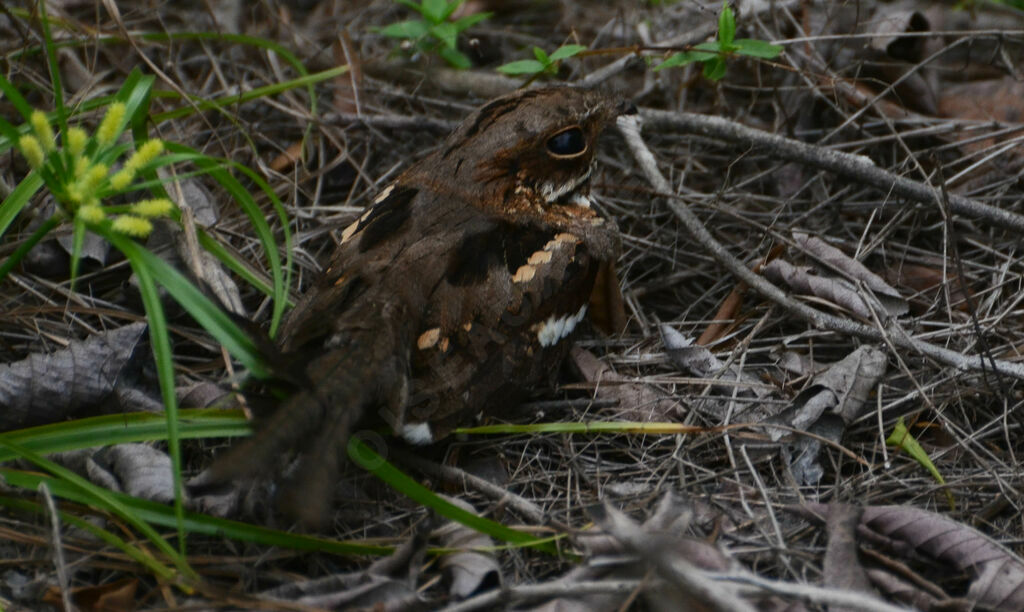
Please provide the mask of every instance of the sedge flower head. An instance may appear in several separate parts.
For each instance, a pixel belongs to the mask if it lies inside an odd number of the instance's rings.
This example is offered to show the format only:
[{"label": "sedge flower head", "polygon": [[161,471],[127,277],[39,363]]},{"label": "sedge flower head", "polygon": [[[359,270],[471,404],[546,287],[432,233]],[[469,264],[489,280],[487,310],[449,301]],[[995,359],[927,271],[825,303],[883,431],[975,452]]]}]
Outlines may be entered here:
[{"label": "sedge flower head", "polygon": [[105,146],[113,143],[119,134],[126,110],[124,103],[120,102],[114,102],[109,107],[96,133],[96,137],[100,144]]},{"label": "sedge flower head", "polygon": [[131,215],[120,215],[114,219],[111,227],[115,231],[130,236],[138,238],[143,238],[149,235],[152,231],[153,227],[151,222],[147,219]]},{"label": "sedge flower head", "polygon": [[95,224],[101,222],[106,218],[106,214],[98,204],[92,203],[79,207],[75,215],[84,222]]},{"label": "sedge flower head", "polygon": [[81,156],[85,149],[88,139],[87,133],[81,128],[77,127],[73,127],[68,129],[66,140],[66,147],[71,156],[77,158]]},{"label": "sedge flower head", "polygon": [[55,149],[55,142],[54,133],[47,117],[45,113],[39,110],[34,110],[30,116],[30,122],[34,132],[44,150],[49,152]]},{"label": "sedge flower head", "polygon": [[165,198],[143,200],[133,204],[131,210],[133,214],[143,217],[147,217],[151,218],[168,216],[174,210],[175,206],[169,199]]},{"label": "sedge flower head", "polygon": [[23,155],[33,169],[37,169],[43,165],[44,159],[44,153],[37,137],[30,135],[24,135],[19,138],[19,147]]}]

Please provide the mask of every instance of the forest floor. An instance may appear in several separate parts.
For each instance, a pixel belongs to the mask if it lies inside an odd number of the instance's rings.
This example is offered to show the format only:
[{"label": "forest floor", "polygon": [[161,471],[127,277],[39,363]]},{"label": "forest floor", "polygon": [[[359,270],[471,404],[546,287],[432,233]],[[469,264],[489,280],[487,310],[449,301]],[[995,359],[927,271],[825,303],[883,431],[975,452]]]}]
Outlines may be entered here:
[{"label": "forest floor", "polygon": [[[147,411],[163,422],[158,365],[141,321],[154,322],[136,258],[91,232],[80,246],[48,184],[15,208],[31,167],[7,134],[0,164],[0,262],[17,263],[0,281],[0,427],[5,481],[0,499],[0,607],[9,610],[75,606],[80,609],[485,609],[510,603],[526,609],[1024,609],[1024,256],[1024,11],[1005,4],[901,2],[737,2],[735,37],[778,44],[780,55],[736,52],[655,70],[666,58],[724,36],[720,2],[468,1],[429,31],[428,18],[397,2],[302,1],[129,3],[49,2],[50,34],[70,123],[94,131],[116,93],[141,76],[154,79],[134,131],[226,161],[250,205],[171,144],[155,179],[184,214],[162,221],[141,245],[175,267],[210,298],[265,335],[321,270],[344,229],[408,165],[433,150],[459,121],[487,100],[525,86],[569,83],[632,99],[640,124],[618,123],[603,134],[592,181],[595,206],[621,228],[620,295],[602,306],[628,323],[620,334],[584,328],[554,390],[542,390],[512,415],[487,415],[483,424],[536,425],[502,433],[464,432],[421,450],[385,439],[380,450],[400,470],[445,499],[520,533],[480,532],[447,520],[453,515],[350,463],[329,525],[306,540],[271,510],[272,488],[237,491],[225,499],[184,499],[190,534],[179,547],[174,512],[99,494],[85,484],[165,503],[175,498],[166,434],[138,435],[130,446],[96,448],[97,440],[124,441],[114,420],[89,439],[86,417]],[[244,385],[249,363],[165,290],[160,297],[169,333],[175,400],[182,409],[202,408]],[[58,107],[37,6],[0,10],[0,46],[6,79],[34,109]],[[243,426],[236,410],[217,431],[192,429],[221,417],[189,412],[182,417],[181,479],[197,475]],[[496,67],[576,44],[534,78],[501,74]],[[10,91],[3,92],[0,115],[14,128],[27,122]],[[72,443],[43,440],[47,422],[79,435]],[[52,232],[26,253],[19,251],[42,226]],[[46,462],[31,451],[63,450]],[[430,32],[418,41],[387,35]],[[81,252],[73,285],[71,251]],[[424,13],[446,3],[423,0]]]}]

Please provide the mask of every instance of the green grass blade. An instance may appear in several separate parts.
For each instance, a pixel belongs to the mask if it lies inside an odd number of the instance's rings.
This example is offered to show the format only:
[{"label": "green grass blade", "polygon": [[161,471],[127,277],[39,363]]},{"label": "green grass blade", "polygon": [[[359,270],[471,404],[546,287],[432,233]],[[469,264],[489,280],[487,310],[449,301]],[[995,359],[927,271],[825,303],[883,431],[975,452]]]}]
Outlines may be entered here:
[{"label": "green grass blade", "polygon": [[62,79],[56,53],[56,47],[52,35],[45,2],[40,2],[38,6],[40,11],[40,23],[43,33],[44,45],[53,93],[57,124],[61,134],[67,134],[67,113],[64,103]]},{"label": "green grass blade", "polygon": [[24,257],[32,248],[55,228],[60,222],[60,218],[56,215],[49,218],[45,221],[35,230],[31,236],[18,246],[13,253],[0,264],[0,281],[2,281],[6,276]]},{"label": "green grass blade", "polygon": [[268,371],[256,345],[250,337],[220,308],[193,286],[191,282],[174,268],[130,239],[112,232],[100,230],[102,236],[122,252],[129,260],[141,262],[177,302],[209,333],[256,376],[265,377]]},{"label": "green grass blade", "polygon": [[[45,454],[130,442],[158,441],[167,439],[167,424],[165,415],[148,413],[128,413],[98,416],[6,432],[4,436],[9,440],[34,452]],[[241,410],[199,409],[179,410],[178,420],[180,439],[247,436],[251,434],[251,426]],[[17,454],[0,449],[0,463],[17,458]]]},{"label": "green grass blade", "polygon": [[174,380],[174,369],[168,329],[158,291],[150,269],[141,258],[133,259],[128,257],[137,278],[149,325],[149,338],[157,369],[159,383],[167,424],[169,453],[171,457],[175,514],[178,520],[177,524],[180,554],[185,556],[184,509],[184,489],[182,479],[182,463],[178,422],[178,408]]},{"label": "green grass blade", "polygon": [[237,255],[229,250],[218,241],[208,234],[205,230],[200,229],[197,233],[200,245],[211,254],[215,256],[218,260],[252,286],[267,295],[273,297],[273,287],[266,280],[261,273],[255,271],[248,265],[239,259]]},{"label": "green grass blade", "polygon": [[443,499],[393,466],[356,436],[351,436],[348,445],[348,455],[353,461],[420,505],[432,509],[440,515],[495,538],[522,546],[535,548],[554,555],[561,554],[548,537],[541,539],[527,533],[510,528],[467,511]]},{"label": "green grass blade", "polygon": [[[184,507],[183,503],[184,489],[181,477],[182,467],[177,399],[175,391],[173,359],[167,325],[152,269],[145,258],[140,255],[145,249],[120,249],[127,259],[136,275],[149,326],[149,336],[156,366],[165,413],[168,436],[168,443],[172,465],[174,506],[177,523],[180,555],[185,556]],[[106,238],[110,241],[109,234]]]},{"label": "green grass blade", "polygon": [[[244,165],[231,162],[225,162],[203,155],[188,147],[174,143],[167,143],[167,148],[173,152],[194,155],[189,161],[196,165],[225,188],[246,214],[266,254],[273,287],[272,295],[274,302],[269,333],[272,338],[275,334],[287,304],[287,289],[291,280],[292,255],[290,230],[288,230],[287,213],[271,187],[256,173]],[[284,251],[286,256],[283,273],[278,248],[272,231],[256,201],[246,188],[223,167],[224,162],[244,174],[258,186],[267,196],[280,220],[284,239]]]},{"label": "green grass blade", "polygon": [[[77,278],[81,255],[82,250],[84,243],[86,228],[85,224],[80,219],[76,218],[73,223],[72,245],[70,267],[70,290],[73,291],[75,282]],[[2,278],[2,271],[0,271],[0,278]]]},{"label": "green grass blade", "polygon": [[[60,521],[86,531],[107,544],[120,550],[162,580],[168,582],[173,582],[176,577],[176,572],[160,563],[144,550],[137,547],[125,541],[117,535],[99,527],[68,512],[58,511]],[[27,500],[4,496],[0,496],[0,506],[23,512],[45,515],[45,511],[41,505]]]},{"label": "green grass blade", "polygon": [[290,80],[263,86],[244,92],[211,100],[206,99],[196,96],[188,96],[192,104],[156,114],[151,118],[157,123],[189,116],[198,112],[209,110],[219,110],[261,98],[278,94],[282,92],[300,87],[306,87],[338,76],[347,72],[349,66],[343,65],[312,74],[304,75]]},{"label": "green grass blade", "polygon": [[32,197],[42,186],[44,182],[42,176],[34,170],[22,180],[0,205],[0,238],[4,235],[11,223],[30,201]]},{"label": "green grass blade", "polygon": [[[115,496],[112,492],[95,485],[66,468],[55,463],[39,454],[13,442],[4,435],[0,435],[0,447],[13,452],[57,477],[47,483],[53,493],[64,498],[70,493],[81,501],[114,513],[137,529],[171,560],[182,575],[191,578],[196,578],[196,574],[188,564],[185,558],[177,553],[150,525]],[[7,477],[15,470],[0,469],[0,473],[12,484],[21,486]]]},{"label": "green grass blade", "polygon": [[0,93],[12,104],[22,117],[25,122],[29,121],[30,116],[33,111],[33,108],[7,78],[2,74],[0,74]]},{"label": "green grass blade", "polygon": [[[392,547],[333,540],[296,534],[214,517],[194,512],[186,512],[184,524],[187,532],[217,537],[221,537],[296,550],[308,550],[340,555],[387,555],[394,551]],[[62,498],[90,505],[96,505],[94,500],[66,482],[46,475],[7,468],[0,468],[0,475],[8,484],[33,491],[41,483],[46,483],[53,494]],[[130,510],[134,516],[148,524],[174,528],[176,518],[172,509],[166,505],[107,490],[106,495],[121,507]]]},{"label": "green grass blade", "polygon": [[[291,285],[293,260],[292,255],[292,244],[287,215],[285,208],[270,186],[261,176],[246,166],[232,162],[233,166],[256,184],[268,197],[281,224],[281,229],[284,240],[285,259],[283,277],[280,261],[270,228],[262,217],[258,217],[257,232],[264,244],[265,249],[269,248],[268,255],[274,287],[273,296],[274,302],[270,328],[268,333],[271,338],[275,337],[286,307],[288,303],[288,289]],[[265,241],[262,234],[266,234]]]},{"label": "green grass blade", "polygon": [[893,431],[886,440],[886,444],[897,447],[903,450],[928,471],[937,482],[942,485],[951,511],[955,511],[956,507],[955,500],[950,490],[945,487],[946,482],[941,474],[930,458],[925,450],[909,431],[901,416]]}]

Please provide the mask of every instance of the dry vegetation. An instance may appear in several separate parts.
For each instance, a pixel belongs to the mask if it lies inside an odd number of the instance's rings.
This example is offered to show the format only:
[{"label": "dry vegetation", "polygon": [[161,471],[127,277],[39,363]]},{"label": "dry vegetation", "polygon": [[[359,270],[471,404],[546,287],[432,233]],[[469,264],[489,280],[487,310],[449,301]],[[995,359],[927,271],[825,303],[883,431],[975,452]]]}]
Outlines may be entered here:
[{"label": "dry vegetation", "polygon": [[[343,228],[405,165],[425,153],[473,106],[521,84],[493,71],[495,66],[574,41],[593,50],[563,62],[556,79],[631,96],[646,120],[639,141],[611,129],[603,139],[595,188],[600,206],[622,229],[623,253],[618,268],[629,328],[613,338],[588,329],[555,391],[540,394],[509,422],[655,421],[694,426],[697,433],[538,434],[461,437],[416,454],[395,447],[388,458],[432,489],[468,502],[483,516],[543,533],[569,534],[560,546],[580,559],[514,549],[493,553],[503,584],[528,607],[561,595],[581,608],[680,607],[690,601],[721,611],[737,604],[818,609],[846,592],[911,605],[1013,609],[1023,604],[1024,472],[1021,462],[1022,231],[1024,224],[1024,14],[981,4],[974,13],[924,3],[820,2],[741,3],[738,32],[745,37],[784,42],[785,53],[774,61],[732,60],[719,83],[701,78],[699,65],[652,72],[665,53],[707,40],[716,32],[719,3],[467,2],[460,12],[496,11],[459,39],[475,68],[457,73],[434,55],[407,57],[371,29],[410,17],[410,11],[390,2],[123,3],[115,16],[105,2],[55,2],[52,12],[66,21],[54,36],[81,43],[60,51],[66,94],[73,104],[115,91],[133,66],[158,77],[156,87],[210,100],[298,76],[270,52],[224,40],[147,41],[142,32],[239,32],[278,41],[314,72],[349,63],[352,71],[316,86],[321,99],[314,116],[304,89],[160,123],[155,134],[258,169],[287,207],[294,240],[295,294],[307,286]],[[461,572],[422,549],[453,541],[427,537],[440,519],[353,468],[338,499],[330,537],[407,547],[387,568],[373,561],[190,537],[188,559],[208,583],[191,595],[160,586],[145,570],[65,524],[57,559],[49,519],[6,510],[0,518],[0,594],[12,610],[73,591],[84,609],[100,584],[124,606],[278,607],[272,596],[314,607],[455,605],[446,579]],[[0,284],[0,363],[12,363],[141,319],[143,312],[123,260],[99,247],[71,290],[66,245],[47,241]],[[195,406],[201,392],[237,381],[222,352],[188,316],[168,305],[182,405]],[[39,24],[8,6],[0,17],[4,73],[36,107],[51,108],[46,66],[39,54],[13,55],[41,44]],[[255,269],[267,265],[246,218],[209,182],[190,181],[182,206]],[[52,419],[145,408],[158,393],[145,348],[136,352],[130,393]],[[982,562],[938,554],[950,533],[985,545],[1007,576],[982,578]],[[946,482],[943,486],[911,456],[883,443],[902,419]],[[810,277],[830,286],[816,295],[764,270],[772,260],[813,267]],[[235,277],[249,318],[265,326],[270,312],[264,295]],[[0,259],[8,256],[34,229],[24,214],[0,241]],[[189,474],[197,473],[217,449],[209,442],[185,444]],[[12,188],[28,169],[9,152],[0,161],[4,190]],[[664,335],[663,324],[708,346],[718,364]],[[816,237],[840,252],[827,266],[800,235]],[[853,353],[863,360],[823,381],[822,371]],[[886,505],[938,513],[876,518]],[[462,610],[493,606],[485,584]],[[275,520],[258,506],[238,515],[257,524]],[[722,425],[770,420],[789,429]],[[854,260],[878,277],[875,287],[859,275]],[[154,114],[178,107],[155,96]],[[595,506],[603,501],[646,527]],[[13,110],[0,98],[0,112],[17,124]],[[761,131],[748,135],[730,130],[733,123]],[[861,512],[813,504],[869,506]],[[894,526],[898,521],[922,531],[912,536]],[[871,599],[842,603],[875,610]],[[828,588],[794,595],[801,584]],[[720,125],[683,112],[725,118]],[[645,146],[656,165],[641,164]]]}]

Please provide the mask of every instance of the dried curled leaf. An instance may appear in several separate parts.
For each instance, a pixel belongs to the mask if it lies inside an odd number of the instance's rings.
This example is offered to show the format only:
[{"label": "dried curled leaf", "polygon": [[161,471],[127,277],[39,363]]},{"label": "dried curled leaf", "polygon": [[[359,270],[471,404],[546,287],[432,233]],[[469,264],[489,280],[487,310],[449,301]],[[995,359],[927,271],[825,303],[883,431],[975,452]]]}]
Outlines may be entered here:
[{"label": "dried curled leaf", "polygon": [[909,306],[899,293],[880,277],[869,270],[862,264],[834,247],[815,237],[795,231],[792,239],[806,252],[833,273],[822,274],[813,266],[795,266],[782,259],[773,260],[763,270],[764,275],[774,282],[785,284],[798,293],[811,295],[828,301],[869,320],[875,317],[900,316],[908,312]]},{"label": "dried curled leaf", "polygon": [[[449,594],[458,599],[464,599],[476,593],[498,587],[502,584],[500,567],[494,555],[480,551],[494,546],[493,540],[488,536],[454,521],[449,521],[435,533],[440,539],[442,547],[459,550],[441,557],[440,563],[445,572],[449,582]],[[451,503],[476,515],[476,509],[465,501],[447,496],[441,496]]]},{"label": "dried curled leaf", "polygon": [[[887,354],[876,347],[865,345],[857,349],[823,372],[793,400],[792,404],[777,417],[777,421],[794,428],[810,432],[836,442],[840,439],[846,427],[860,416],[871,392],[885,374],[887,367]],[[797,435],[791,449],[783,449],[788,456],[787,461],[797,481],[803,484],[817,484],[824,472],[817,461],[821,442],[813,438]],[[789,434],[783,430],[774,430],[771,435],[777,440]]]},{"label": "dried curled leaf", "polygon": [[[1024,610],[1024,560],[1002,545],[970,526],[931,512],[907,506],[869,506],[863,509],[858,530],[859,538],[884,547],[909,561],[918,554],[937,563],[953,583],[958,575],[966,573],[971,580],[966,597],[972,609],[1013,610]],[[804,508],[816,522],[829,513],[829,504],[807,504]],[[886,586],[875,579],[874,572],[868,573],[878,587]],[[934,597],[932,593],[922,593],[922,596]],[[902,589],[908,584],[900,581]],[[954,600],[951,593],[946,600]]]},{"label": "dried curled leaf", "polygon": [[8,430],[65,420],[96,406],[113,395],[118,388],[126,384],[123,378],[132,366],[132,359],[147,324],[139,322],[106,332],[81,341],[73,341],[64,349],[49,353],[35,353],[20,361],[0,366],[0,430]]}]

